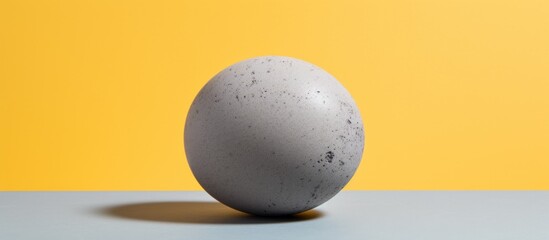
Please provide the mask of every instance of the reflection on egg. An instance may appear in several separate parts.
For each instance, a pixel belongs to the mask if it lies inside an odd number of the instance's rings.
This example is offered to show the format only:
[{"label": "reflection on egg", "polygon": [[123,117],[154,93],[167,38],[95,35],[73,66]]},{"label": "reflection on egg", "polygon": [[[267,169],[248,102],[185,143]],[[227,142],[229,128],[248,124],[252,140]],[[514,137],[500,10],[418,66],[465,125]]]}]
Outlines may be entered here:
[{"label": "reflection on egg", "polygon": [[295,214],[317,207],[337,194],[351,179],[361,160],[364,146],[363,123],[357,107],[349,93],[333,76],[315,65],[289,57],[270,56],[249,59],[230,66],[213,77],[196,96],[187,116],[184,139],[187,158],[193,173],[200,184],[214,198],[232,208],[255,215],[273,216]]}]

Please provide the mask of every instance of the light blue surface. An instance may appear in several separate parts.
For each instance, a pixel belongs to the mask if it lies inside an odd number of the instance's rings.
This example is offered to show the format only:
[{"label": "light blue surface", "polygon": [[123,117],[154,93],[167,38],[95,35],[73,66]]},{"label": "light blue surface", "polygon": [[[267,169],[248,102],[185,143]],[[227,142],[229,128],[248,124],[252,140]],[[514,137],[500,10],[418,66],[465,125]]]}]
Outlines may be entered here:
[{"label": "light blue surface", "polygon": [[231,210],[217,203],[204,192],[0,192],[0,240],[33,239],[96,239],[100,240],[177,239],[384,239],[471,240],[478,239],[549,240],[549,191],[345,191],[315,210],[297,218],[275,219],[250,217]]}]

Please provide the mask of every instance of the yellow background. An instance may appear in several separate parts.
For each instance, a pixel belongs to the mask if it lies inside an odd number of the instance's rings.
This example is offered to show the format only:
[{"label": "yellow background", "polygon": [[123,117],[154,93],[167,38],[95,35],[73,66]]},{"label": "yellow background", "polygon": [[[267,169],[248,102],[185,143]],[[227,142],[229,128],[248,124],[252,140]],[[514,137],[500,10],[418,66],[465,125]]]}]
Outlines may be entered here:
[{"label": "yellow background", "polygon": [[200,189],[186,163],[183,147],[183,130],[186,114],[194,97],[209,78],[230,64],[251,57],[263,55],[286,55],[307,60],[331,72],[353,94],[365,121],[367,144],[362,164],[346,189],[549,189],[549,1],[539,0],[408,0],[328,1],[272,0],[188,1],[156,0],[152,1],[118,0],[0,0],[0,190],[161,190]]}]

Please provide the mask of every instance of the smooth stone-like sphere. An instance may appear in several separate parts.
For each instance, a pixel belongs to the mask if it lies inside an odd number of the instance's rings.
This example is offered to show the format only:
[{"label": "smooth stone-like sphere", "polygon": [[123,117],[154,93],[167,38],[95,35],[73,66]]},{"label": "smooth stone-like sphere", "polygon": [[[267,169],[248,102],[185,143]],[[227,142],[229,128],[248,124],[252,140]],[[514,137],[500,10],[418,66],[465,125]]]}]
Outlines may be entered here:
[{"label": "smooth stone-like sphere", "polygon": [[197,95],[189,111],[186,122],[184,140],[187,159],[194,175],[203,188],[215,199],[232,208],[255,215],[272,216],[296,214],[316,207],[333,197],[348,183],[359,165],[364,147],[363,123],[358,109],[349,93],[333,76],[315,65],[289,57],[270,56],[253,58],[234,64],[214,76]]}]

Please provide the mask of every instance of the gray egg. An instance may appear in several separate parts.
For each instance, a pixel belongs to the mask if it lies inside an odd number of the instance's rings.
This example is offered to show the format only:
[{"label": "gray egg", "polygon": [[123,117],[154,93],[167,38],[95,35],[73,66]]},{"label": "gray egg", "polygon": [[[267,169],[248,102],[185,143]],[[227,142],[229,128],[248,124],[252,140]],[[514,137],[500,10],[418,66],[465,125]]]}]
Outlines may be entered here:
[{"label": "gray egg", "polygon": [[249,59],[230,66],[216,75],[201,89],[191,106],[186,121],[184,139],[186,154],[191,170],[202,187],[213,197],[225,205],[244,212],[256,215],[273,216],[296,214],[316,207],[333,197],[347,184],[355,172],[361,160],[364,147],[363,123],[358,109],[351,96],[333,76],[315,65],[291,57],[269,56]]}]

